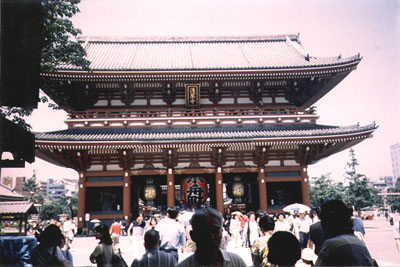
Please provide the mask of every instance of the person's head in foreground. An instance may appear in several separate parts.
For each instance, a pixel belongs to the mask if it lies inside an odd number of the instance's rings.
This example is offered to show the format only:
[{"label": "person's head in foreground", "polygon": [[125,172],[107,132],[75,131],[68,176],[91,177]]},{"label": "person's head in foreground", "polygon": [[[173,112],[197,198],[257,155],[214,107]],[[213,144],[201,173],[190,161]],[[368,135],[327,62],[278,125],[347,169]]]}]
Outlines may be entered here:
[{"label": "person's head in foreground", "polygon": [[196,244],[197,248],[203,250],[218,250],[220,246],[222,237],[222,227],[223,219],[221,215],[217,210],[210,208],[206,208],[197,211],[192,217],[190,221],[192,228],[190,235],[192,239]]},{"label": "person's head in foreground", "polygon": [[325,232],[326,236],[331,237],[336,236],[342,234],[349,234],[353,233],[352,227],[353,227],[352,217],[352,213],[346,204],[339,200],[331,200],[322,204],[320,214],[321,225]]},{"label": "person's head in foreground", "polygon": [[275,227],[275,223],[273,219],[273,218],[268,215],[264,215],[260,218],[259,222],[259,226],[261,230],[264,234],[269,231],[273,231]]},{"label": "person's head in foreground", "polygon": [[145,234],[144,239],[144,243],[146,250],[154,249],[159,248],[160,242],[160,236],[158,231],[154,230],[148,230]]},{"label": "person's head in foreground", "polygon": [[63,235],[59,227],[54,224],[49,224],[45,229],[40,235],[37,240],[40,242],[41,247],[44,247],[49,248],[55,246],[61,246]]},{"label": "person's head in foreground", "polygon": [[294,266],[296,262],[300,259],[301,255],[301,247],[299,242],[295,236],[292,233],[284,231],[279,231],[274,233],[268,241],[268,246],[269,250],[268,257],[268,261],[273,264],[280,266]]}]

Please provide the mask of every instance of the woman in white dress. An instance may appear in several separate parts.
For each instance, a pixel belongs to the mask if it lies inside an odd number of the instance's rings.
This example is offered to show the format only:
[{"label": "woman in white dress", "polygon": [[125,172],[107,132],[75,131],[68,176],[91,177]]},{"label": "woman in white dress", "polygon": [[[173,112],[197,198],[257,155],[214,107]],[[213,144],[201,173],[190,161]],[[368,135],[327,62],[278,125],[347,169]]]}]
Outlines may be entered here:
[{"label": "woman in white dress", "polygon": [[290,224],[286,221],[284,213],[278,213],[277,217],[277,221],[275,223],[275,231],[290,231]]},{"label": "woman in white dress", "polygon": [[145,224],[144,219],[142,214],[139,214],[136,219],[132,221],[128,229],[128,235],[130,235],[130,242],[131,242],[134,249],[134,258],[138,258],[144,254],[145,253],[145,249],[143,245],[144,237],[144,230]]},{"label": "woman in white dress", "polygon": [[231,217],[230,225],[229,229],[232,237],[233,247],[235,247],[236,248],[241,246],[241,241],[242,241],[240,236],[241,226],[240,219],[240,215],[238,214],[234,214],[232,218]]},{"label": "woman in white dress", "polygon": [[255,240],[257,240],[259,237],[259,229],[258,224],[256,221],[255,213],[251,211],[248,216],[249,216],[249,221],[245,224],[244,229],[244,242],[246,247],[252,247],[253,244]]}]

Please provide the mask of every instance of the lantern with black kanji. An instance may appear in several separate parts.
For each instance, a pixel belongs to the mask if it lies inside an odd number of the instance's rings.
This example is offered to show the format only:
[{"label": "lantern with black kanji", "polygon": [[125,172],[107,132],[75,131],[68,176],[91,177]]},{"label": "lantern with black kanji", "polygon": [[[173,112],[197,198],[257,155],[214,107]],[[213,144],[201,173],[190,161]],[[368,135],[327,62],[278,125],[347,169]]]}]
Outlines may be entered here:
[{"label": "lantern with black kanji", "polygon": [[154,185],[154,181],[152,178],[148,178],[147,180],[146,178],[146,184],[144,185],[140,191],[140,197],[144,200],[145,204],[151,206],[155,206],[155,202],[158,197],[160,196],[161,192],[160,187],[156,185]]},{"label": "lantern with black kanji", "polygon": [[206,202],[207,196],[207,184],[206,179],[205,179],[201,177],[189,177],[184,179],[183,179],[181,183],[182,193],[183,202],[188,205],[194,207],[198,206]]},{"label": "lantern with black kanji", "polygon": [[237,176],[233,178],[233,182],[228,183],[227,188],[227,192],[229,197],[232,198],[232,202],[237,204],[241,204],[245,203],[246,191],[246,184],[243,183],[241,177]]}]

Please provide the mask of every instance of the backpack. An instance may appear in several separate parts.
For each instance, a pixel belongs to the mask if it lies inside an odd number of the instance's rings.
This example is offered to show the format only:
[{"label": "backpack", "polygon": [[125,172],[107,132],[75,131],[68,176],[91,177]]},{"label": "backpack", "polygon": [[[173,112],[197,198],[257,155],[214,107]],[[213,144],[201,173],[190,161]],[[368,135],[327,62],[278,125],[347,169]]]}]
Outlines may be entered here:
[{"label": "backpack", "polygon": [[115,267],[128,267],[127,263],[125,261],[120,253],[117,254],[113,253],[112,258],[112,266]]}]

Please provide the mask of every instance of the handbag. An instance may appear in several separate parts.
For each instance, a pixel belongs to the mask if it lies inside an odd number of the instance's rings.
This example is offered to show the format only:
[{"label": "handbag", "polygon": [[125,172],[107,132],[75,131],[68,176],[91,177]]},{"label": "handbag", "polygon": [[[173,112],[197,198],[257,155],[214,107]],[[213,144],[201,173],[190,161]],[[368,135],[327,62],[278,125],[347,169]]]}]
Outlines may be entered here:
[{"label": "handbag", "polygon": [[113,253],[112,258],[112,266],[115,267],[128,267],[127,263],[125,261],[120,253],[116,254],[117,253]]}]

